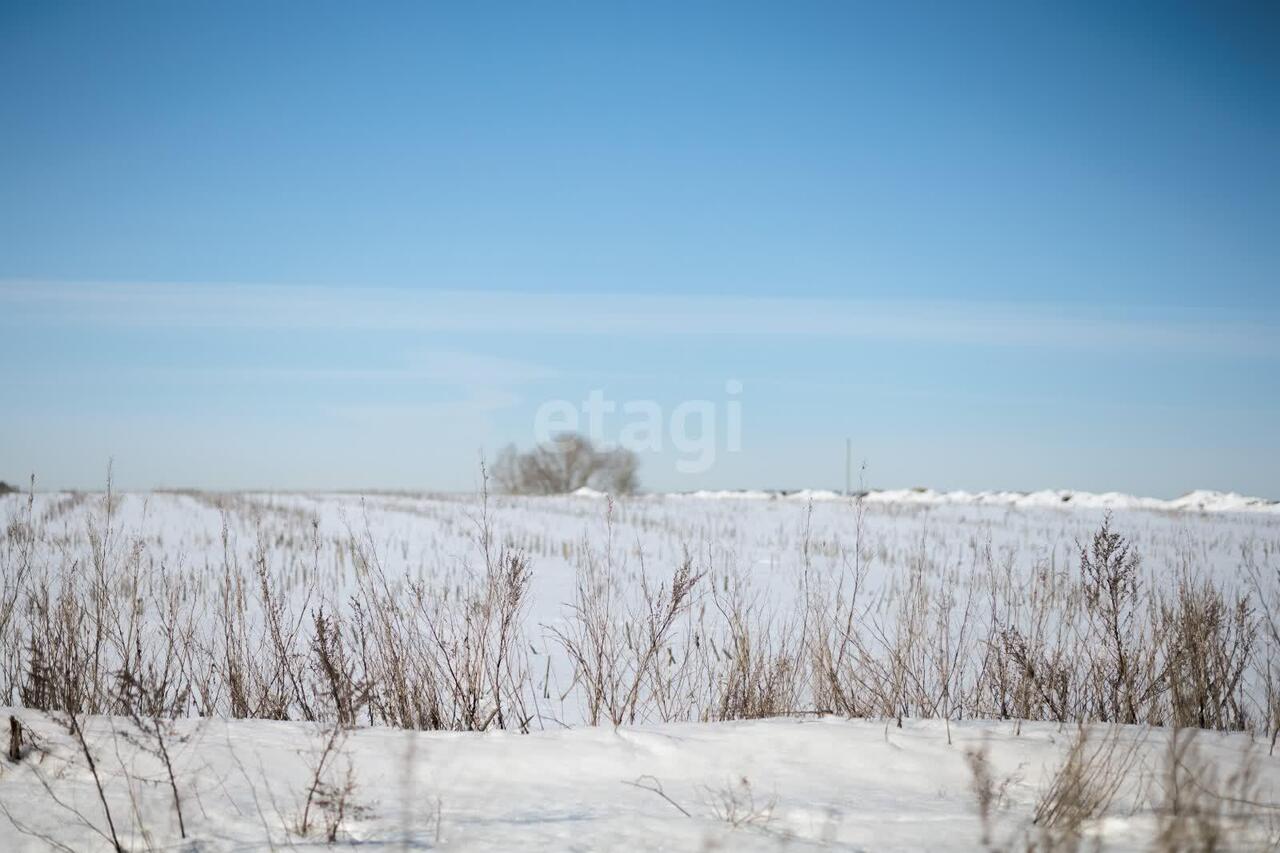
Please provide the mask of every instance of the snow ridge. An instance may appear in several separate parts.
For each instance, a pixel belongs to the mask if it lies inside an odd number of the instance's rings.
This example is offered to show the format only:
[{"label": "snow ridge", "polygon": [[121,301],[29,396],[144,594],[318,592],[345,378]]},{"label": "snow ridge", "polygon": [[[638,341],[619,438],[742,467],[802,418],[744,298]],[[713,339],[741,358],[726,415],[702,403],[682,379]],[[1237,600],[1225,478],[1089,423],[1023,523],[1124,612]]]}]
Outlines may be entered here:
[{"label": "snow ridge", "polygon": [[[964,505],[1005,506],[1017,508],[1074,508],[1213,513],[1230,512],[1260,512],[1280,515],[1280,501],[1210,490],[1196,490],[1171,500],[1112,492],[1098,493],[1061,489],[1030,492],[1004,491],[945,491],[918,488],[908,489],[870,490],[863,495],[867,503],[914,505]],[[727,499],[746,500],[827,501],[847,500],[848,496],[828,490],[769,491],[755,490],[702,490],[682,493],[670,493],[662,497],[721,500]],[[603,497],[602,493],[582,488],[574,494],[583,497]]]}]

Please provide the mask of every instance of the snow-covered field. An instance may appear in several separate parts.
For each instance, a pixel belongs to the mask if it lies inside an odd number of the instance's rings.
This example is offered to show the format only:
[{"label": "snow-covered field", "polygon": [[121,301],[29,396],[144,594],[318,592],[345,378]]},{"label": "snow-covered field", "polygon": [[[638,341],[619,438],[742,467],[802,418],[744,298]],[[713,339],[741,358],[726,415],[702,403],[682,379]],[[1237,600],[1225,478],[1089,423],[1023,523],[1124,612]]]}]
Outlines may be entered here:
[{"label": "snow-covered field", "polygon": [[[748,578],[755,587],[790,596],[806,561],[824,573],[841,569],[850,559],[858,536],[868,554],[873,593],[890,593],[900,572],[922,559],[938,570],[975,571],[982,550],[990,549],[995,562],[1025,569],[1044,562],[1068,570],[1106,513],[1141,552],[1147,572],[1170,574],[1189,561],[1213,578],[1238,579],[1242,547],[1269,554],[1280,548],[1280,504],[1231,494],[1199,491],[1171,501],[1122,495],[1054,491],[977,493],[903,490],[868,494],[860,531],[853,501],[830,492],[804,492],[781,496],[760,492],[646,496],[618,499],[610,519],[605,498],[599,495],[535,498],[490,497],[492,525],[501,542],[529,554],[532,569],[531,626],[555,624],[572,597],[576,568],[588,551],[601,552],[611,537],[619,566],[632,572],[643,558],[647,573],[663,577],[685,553]],[[210,574],[225,560],[224,544],[244,563],[261,547],[291,587],[307,583],[314,594],[340,597],[350,592],[355,573],[348,546],[353,538],[371,546],[388,576],[446,580],[476,570],[481,499],[476,495],[128,493],[117,495],[110,527],[173,572]],[[50,532],[46,558],[55,563],[88,544],[91,530],[105,526],[101,495],[45,493],[35,496],[34,513]],[[25,496],[0,497],[0,515],[21,514]]]},{"label": "snow-covered field", "polygon": [[[332,765],[350,791],[338,844],[366,849],[517,850],[775,850],[960,851],[984,849],[969,754],[984,750],[999,795],[990,818],[991,841],[1001,849],[1026,849],[1027,842],[1042,840],[1033,818],[1068,750],[1075,731],[1048,724],[980,723],[952,723],[950,737],[940,721],[907,721],[901,729],[875,721],[781,719],[626,728],[589,728],[529,734],[422,733],[380,728],[353,730],[338,747]],[[323,847],[326,812],[312,803],[312,838],[297,835],[327,732],[306,724],[258,721],[185,721],[170,739],[188,843],[180,842],[177,815],[163,767],[95,719],[86,728],[97,751],[122,843],[129,849],[249,850]],[[0,802],[29,834],[0,817],[0,850],[49,849],[43,835],[75,850],[105,849],[101,805],[82,761],[66,730],[26,712],[51,755],[2,769]],[[1123,784],[1103,816],[1085,827],[1086,847],[1120,851],[1151,850],[1166,798],[1168,733],[1128,727],[1119,734],[1119,750],[1135,747]],[[1202,733],[1195,740],[1194,783],[1234,796],[1238,790],[1222,783],[1252,758],[1258,775],[1247,793],[1274,801],[1280,794],[1280,766],[1246,736]],[[1265,814],[1224,820],[1236,845],[1218,849],[1273,849],[1276,826]],[[35,774],[47,778],[67,807],[55,805]],[[1106,742],[1107,730],[1091,729],[1095,742]]]},{"label": "snow-covered field", "polygon": [[[1276,842],[1270,803],[1280,802],[1280,761],[1268,754],[1275,651],[1263,614],[1280,566],[1280,510],[1266,501],[1205,492],[1174,501],[1063,492],[966,494],[912,491],[871,494],[859,502],[830,493],[639,496],[611,502],[596,494],[531,499],[395,494],[121,494],[107,507],[101,495],[2,496],[4,597],[15,601],[14,618],[0,624],[4,701],[34,737],[35,749],[18,765],[0,764],[0,803],[15,820],[0,819],[0,849],[43,849],[50,839],[73,849],[106,849],[104,811],[84,755],[92,755],[125,848],[226,850],[323,844],[335,794],[351,779],[337,842],[410,849],[979,849],[984,836],[971,751],[984,748],[995,793],[986,832],[994,848],[1021,849],[1048,830],[1034,820],[1077,735],[1074,723],[973,720],[1001,703],[1029,701],[991,675],[989,649],[1000,628],[1044,633],[1059,659],[1089,653],[1090,637],[1078,637],[1079,595],[1061,585],[1078,578],[1080,553],[1107,515],[1141,556],[1142,616],[1176,604],[1180,579],[1211,583],[1227,596],[1249,595],[1251,653],[1213,728],[1251,728],[1250,732],[1201,731],[1181,763],[1197,773],[1235,844]],[[326,683],[311,659],[315,613],[345,613],[353,683],[386,680],[372,612],[419,583],[432,604],[451,613],[440,648],[456,649],[487,633],[447,634],[475,617],[469,596],[484,579],[487,534],[490,556],[503,548],[527,556],[527,586],[518,611],[512,688],[481,686],[476,703],[509,703],[501,726],[488,711],[446,728],[489,728],[484,732],[399,730],[363,705],[326,758],[311,808],[305,803],[334,715],[314,709]],[[34,602],[45,592],[49,612],[75,613],[58,637],[77,650],[96,648],[87,626],[98,589],[104,601],[131,601],[98,636],[119,639],[110,669],[132,666],[181,717],[167,734],[188,841],[180,839],[171,785],[143,725],[93,713],[119,700],[91,690],[83,711],[84,745],[68,734],[66,713],[31,710],[33,691],[31,638],[55,633]],[[1106,808],[1081,820],[1080,831],[1112,850],[1148,849],[1169,824],[1169,728],[1094,725],[1083,753],[1115,755],[1121,784]],[[564,638],[582,626],[582,594],[604,571],[617,594],[615,664],[638,685],[625,726],[589,726],[589,693]],[[920,684],[850,689],[856,720],[838,712],[807,667],[819,631],[816,598],[868,627],[838,675],[916,678]],[[687,561],[701,577],[650,661],[639,651],[653,611],[643,600]],[[294,720],[230,719],[236,680],[226,671],[234,645],[249,668],[262,661],[257,696],[283,695],[275,714]],[[229,599],[239,600],[247,639],[227,637]],[[185,655],[156,653],[173,626],[192,650]],[[272,666],[271,605],[284,627],[278,670]],[[269,683],[276,675],[308,682],[279,692]],[[1164,698],[1140,719],[1164,723]],[[1164,635],[1138,625],[1136,639],[1154,644]],[[747,616],[749,649],[729,616]],[[60,591],[79,604],[69,612],[51,604]],[[776,719],[748,719],[760,708],[792,713]],[[386,598],[371,597],[372,578],[387,580]],[[76,667],[98,667],[97,658],[76,651]],[[486,682],[494,661],[476,663]],[[147,668],[177,660],[159,676]]]}]

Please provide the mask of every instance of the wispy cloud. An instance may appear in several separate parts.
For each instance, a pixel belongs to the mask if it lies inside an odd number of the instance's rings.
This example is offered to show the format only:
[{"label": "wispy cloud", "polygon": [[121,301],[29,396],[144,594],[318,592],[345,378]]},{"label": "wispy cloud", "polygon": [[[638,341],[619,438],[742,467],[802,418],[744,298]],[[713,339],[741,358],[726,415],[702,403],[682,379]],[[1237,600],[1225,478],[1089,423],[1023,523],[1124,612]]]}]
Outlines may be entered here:
[{"label": "wispy cloud", "polygon": [[[0,281],[0,314],[22,321],[164,328],[314,329],[609,336],[810,336],[914,343],[1112,350],[1190,351],[1268,357],[1280,355],[1277,317],[1138,306],[1125,309],[1104,306],[926,301],[898,302],[824,299],[626,294],[542,294],[476,291],[225,284],[143,284]],[[468,369],[488,369],[472,362]]]},{"label": "wispy cloud", "polygon": [[140,379],[243,383],[426,385],[473,387],[502,387],[549,379],[558,375],[556,370],[538,363],[458,350],[423,349],[404,352],[398,365],[382,367],[341,367],[329,366],[309,367],[264,365],[258,366],[151,366],[131,368],[132,374]]}]

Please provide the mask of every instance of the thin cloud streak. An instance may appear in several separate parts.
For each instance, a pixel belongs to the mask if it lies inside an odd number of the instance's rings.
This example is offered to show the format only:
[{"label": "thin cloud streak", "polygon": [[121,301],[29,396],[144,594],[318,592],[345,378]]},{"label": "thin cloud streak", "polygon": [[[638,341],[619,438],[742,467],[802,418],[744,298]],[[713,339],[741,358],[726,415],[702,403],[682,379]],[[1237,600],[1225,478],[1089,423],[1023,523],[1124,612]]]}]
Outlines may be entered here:
[{"label": "thin cloud streak", "polygon": [[1213,353],[1272,358],[1280,355],[1276,318],[1231,312],[1179,311],[1161,308],[999,303],[895,302],[821,299],[627,294],[536,294],[509,292],[228,284],[137,284],[0,281],[0,314],[18,322],[66,323],[124,327],[364,330],[602,336],[809,336],[926,344]]},{"label": "thin cloud streak", "polygon": [[[77,377],[96,382],[122,379],[147,383],[166,382],[239,385],[249,384],[382,385],[501,388],[560,377],[561,372],[533,362],[451,350],[415,350],[402,354],[399,365],[383,367],[306,367],[265,365],[247,366],[135,365],[128,366],[91,364],[77,369]],[[27,367],[22,373],[9,378],[9,382],[41,385],[48,382],[50,374],[62,376],[63,368],[35,364]]]}]

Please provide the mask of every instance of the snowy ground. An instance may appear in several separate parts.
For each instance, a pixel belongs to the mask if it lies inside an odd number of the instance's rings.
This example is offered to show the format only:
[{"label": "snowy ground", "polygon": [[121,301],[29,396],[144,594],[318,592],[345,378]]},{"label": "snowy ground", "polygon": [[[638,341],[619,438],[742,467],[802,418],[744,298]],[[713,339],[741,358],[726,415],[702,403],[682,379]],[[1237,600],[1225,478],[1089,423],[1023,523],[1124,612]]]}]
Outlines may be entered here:
[{"label": "snowy ground", "polygon": [[[586,728],[529,735],[418,733],[380,729],[354,730],[339,748],[331,776],[352,782],[350,801],[337,840],[367,849],[518,850],[980,850],[982,832],[966,752],[986,748],[995,781],[1004,791],[993,815],[993,842],[1022,849],[1035,836],[1034,811],[1071,740],[1074,731],[1046,724],[980,723],[951,724],[950,738],[941,721],[907,721],[901,729],[881,723],[827,718],[629,728]],[[324,812],[313,805],[311,838],[298,837],[297,830],[325,734],[303,724],[257,721],[180,723],[170,741],[188,839],[181,844],[171,792],[161,766],[98,718],[88,726],[122,842],[129,849],[241,850],[316,846],[323,842]],[[90,776],[65,730],[29,712],[17,711],[38,732],[46,755],[0,769],[0,802],[32,836],[0,818],[0,850],[48,849],[48,838],[76,850],[104,848],[102,811]],[[1133,727],[1120,733],[1120,744],[1139,744],[1125,783],[1104,816],[1086,825],[1085,835],[1116,851],[1150,849],[1163,799],[1167,733]],[[1253,794],[1275,802],[1280,794],[1280,764],[1246,736],[1201,733],[1196,741],[1204,783],[1242,767],[1251,751],[1258,763]],[[1232,826],[1236,849],[1263,849],[1275,827],[1256,815]],[[51,780],[64,806],[55,804],[39,779]],[[1095,726],[1093,739],[1104,742],[1108,730]]]},{"label": "snowy ground", "polygon": [[[374,848],[512,850],[754,849],[965,850],[981,848],[982,833],[966,751],[986,745],[1001,790],[991,838],[1000,849],[1025,849],[1034,811],[1074,737],[1070,726],[952,721],[928,720],[906,720],[903,725],[827,718],[584,728],[572,695],[560,693],[568,672],[548,634],[562,622],[583,560],[611,548],[619,573],[664,576],[688,553],[718,572],[731,572],[785,607],[802,572],[846,572],[857,542],[869,557],[868,598],[890,610],[905,572],[925,566],[932,576],[966,579],[999,565],[1024,573],[1044,566],[1072,572],[1080,548],[1107,512],[1141,552],[1147,577],[1161,578],[1187,568],[1229,586],[1245,584],[1242,555],[1258,554],[1267,567],[1280,551],[1280,511],[1267,501],[1204,492],[1174,501],[1061,492],[967,494],[916,492],[872,493],[859,516],[851,500],[827,493],[643,496],[617,501],[610,516],[602,496],[491,500],[495,535],[530,556],[533,580],[527,620],[532,672],[562,679],[544,692],[570,696],[542,707],[532,735],[426,733],[362,727],[348,734],[323,775],[326,786],[341,785],[350,766],[352,791],[337,839]],[[265,552],[281,586],[298,602],[341,601],[354,584],[351,541],[368,543],[390,575],[448,583],[475,570],[481,502],[475,496],[157,493],[120,495],[107,524],[100,495],[38,494],[32,512],[44,532],[36,564],[52,578],[89,551],[92,530],[118,529],[123,550],[136,547],[159,572],[188,578],[192,595],[212,597],[219,565]],[[325,735],[319,727],[293,722],[180,720],[169,740],[189,841],[180,842],[167,776],[127,721],[92,718],[86,735],[126,849],[241,850],[323,844],[322,816],[304,838],[296,831]],[[12,711],[36,737],[36,750],[17,766],[0,761],[0,803],[30,835],[0,816],[0,849],[105,849],[103,811],[81,752],[62,724],[21,708]],[[1150,850],[1166,781],[1167,732],[1131,727],[1119,734],[1121,744],[1141,742],[1111,809],[1085,826],[1109,850]],[[1195,739],[1206,784],[1217,784],[1250,765],[1249,801],[1280,803],[1280,762],[1248,735],[1203,732]],[[1253,812],[1236,842],[1276,840],[1267,809]],[[0,497],[0,517],[8,522],[25,512],[26,497]]]},{"label": "snowy ground", "polygon": [[[1169,574],[1188,564],[1216,579],[1238,576],[1242,548],[1280,553],[1280,504],[1228,494],[1197,492],[1175,501],[1073,492],[999,493],[871,492],[859,530],[852,500],[825,491],[776,496],[750,492],[620,498],[613,506],[611,538],[606,501],[600,496],[489,499],[493,527],[499,540],[529,554],[533,576],[531,625],[554,625],[573,593],[575,570],[589,553],[599,556],[611,540],[617,567],[664,578],[687,552],[716,571],[730,571],[772,595],[788,598],[806,564],[828,575],[846,567],[857,541],[869,555],[872,589],[888,596],[904,568],[926,562],[934,572],[974,573],[984,564],[1008,564],[1021,572],[1041,564],[1062,569],[1074,565],[1080,548],[1108,512],[1141,553],[1148,573]],[[354,583],[348,545],[353,537],[371,546],[389,576],[446,581],[475,570],[480,502],[476,495],[127,493],[118,496],[111,525],[170,571],[206,575],[223,563],[224,547],[244,563],[261,546],[274,564],[292,567],[284,580],[300,593],[343,597]],[[52,535],[44,551],[54,564],[87,545],[91,528],[104,529],[101,494],[37,494],[33,511]],[[25,506],[25,495],[0,496],[0,520],[18,515]]]}]

